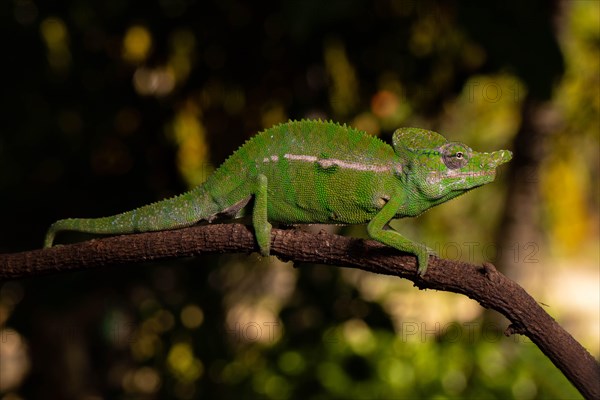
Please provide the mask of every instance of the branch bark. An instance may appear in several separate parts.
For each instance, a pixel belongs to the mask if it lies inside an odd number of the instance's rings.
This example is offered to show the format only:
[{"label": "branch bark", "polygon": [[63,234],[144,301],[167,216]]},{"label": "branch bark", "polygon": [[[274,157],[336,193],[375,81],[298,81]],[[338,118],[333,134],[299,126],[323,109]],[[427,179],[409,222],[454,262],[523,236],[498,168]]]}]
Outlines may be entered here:
[{"label": "branch bark", "polygon": [[[416,274],[416,260],[414,256],[403,254],[378,242],[322,233],[316,235],[298,230],[273,229],[271,254],[285,260],[333,265],[359,269],[375,273],[397,276],[413,281],[418,288],[441,290],[463,294],[479,302],[483,307],[497,310],[512,322],[504,334],[509,335],[516,333],[525,335],[540,348],[586,398],[600,399],[600,366],[594,358],[516,283],[497,271],[493,265],[487,263],[481,266],[431,257],[426,275],[421,277]],[[24,278],[53,272],[82,270],[111,265],[122,265],[163,259],[201,256],[206,254],[239,252],[249,253],[257,250],[253,233],[248,227],[234,223],[230,224],[197,226],[177,230],[145,233],[105,238],[47,249],[0,255],[0,280]]]}]

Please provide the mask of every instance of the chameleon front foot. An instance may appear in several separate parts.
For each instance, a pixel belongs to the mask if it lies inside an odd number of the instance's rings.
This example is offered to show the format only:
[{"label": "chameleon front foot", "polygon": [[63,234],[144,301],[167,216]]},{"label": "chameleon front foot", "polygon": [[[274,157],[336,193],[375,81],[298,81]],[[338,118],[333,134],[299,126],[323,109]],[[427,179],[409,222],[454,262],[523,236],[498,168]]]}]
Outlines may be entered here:
[{"label": "chameleon front foot", "polygon": [[427,270],[428,266],[429,256],[437,256],[437,253],[432,249],[424,245],[416,244],[417,248],[414,253],[417,257],[418,267],[417,272],[419,276],[423,276]]}]

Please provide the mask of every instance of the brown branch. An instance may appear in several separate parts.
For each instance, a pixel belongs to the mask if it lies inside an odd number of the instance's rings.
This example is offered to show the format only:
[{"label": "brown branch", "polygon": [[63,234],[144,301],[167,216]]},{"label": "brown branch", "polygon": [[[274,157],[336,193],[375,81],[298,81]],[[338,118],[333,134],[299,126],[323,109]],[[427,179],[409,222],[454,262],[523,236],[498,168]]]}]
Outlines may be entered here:
[{"label": "brown branch", "polygon": [[[508,318],[511,322],[505,333],[509,335],[516,333],[526,335],[543,351],[585,397],[591,399],[600,399],[600,365],[587,351],[550,316],[520,286],[497,271],[493,265],[487,263],[480,267],[466,263],[449,261],[432,257],[427,274],[421,278],[416,273],[415,257],[401,253],[372,240],[364,240],[323,233],[316,235],[297,230],[273,229],[271,253],[279,258],[299,262],[327,264],[360,269],[371,272],[401,277],[412,281],[421,289],[429,288],[463,294],[477,301],[484,307],[494,309]],[[246,226],[238,224],[197,226],[178,230],[112,237],[42,250],[0,255],[0,280],[29,277],[51,272],[81,270],[110,265],[120,265],[153,260],[204,255],[214,253],[251,252],[257,250],[253,234]]]}]

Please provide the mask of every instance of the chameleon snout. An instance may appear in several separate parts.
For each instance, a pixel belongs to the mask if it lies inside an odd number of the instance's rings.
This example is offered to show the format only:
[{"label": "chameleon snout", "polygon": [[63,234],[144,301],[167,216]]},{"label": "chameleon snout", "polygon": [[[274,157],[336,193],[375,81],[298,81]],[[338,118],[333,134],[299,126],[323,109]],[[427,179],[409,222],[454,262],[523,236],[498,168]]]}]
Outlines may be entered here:
[{"label": "chameleon snout", "polygon": [[512,152],[508,150],[500,150],[494,152],[490,154],[488,165],[490,168],[494,168],[499,166],[511,160],[512,158]]}]

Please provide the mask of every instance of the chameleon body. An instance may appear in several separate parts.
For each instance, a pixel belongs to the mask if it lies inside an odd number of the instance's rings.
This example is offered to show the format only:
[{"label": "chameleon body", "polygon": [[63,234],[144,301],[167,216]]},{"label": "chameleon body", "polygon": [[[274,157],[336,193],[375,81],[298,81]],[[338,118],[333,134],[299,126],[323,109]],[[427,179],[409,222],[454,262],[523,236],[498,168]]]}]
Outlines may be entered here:
[{"label": "chameleon body", "polygon": [[488,153],[475,152],[464,144],[448,141],[438,133],[416,128],[401,128],[394,133],[392,146],[362,131],[332,122],[304,120],[284,123],[265,130],[249,140],[232,155],[201,185],[181,195],[120,214],[104,218],[59,220],[50,227],[45,240],[45,247],[51,247],[56,234],[61,231],[76,231],[100,234],[117,234],[174,229],[222,217],[235,218],[250,214],[260,252],[266,256],[270,249],[271,221],[286,224],[320,223],[325,224],[355,224],[368,223],[368,233],[374,239],[400,250],[417,256],[419,274],[426,273],[429,251],[424,245],[412,242],[387,226],[391,219],[416,216],[428,209],[494,180],[497,167],[511,159],[511,152],[504,150]]}]

